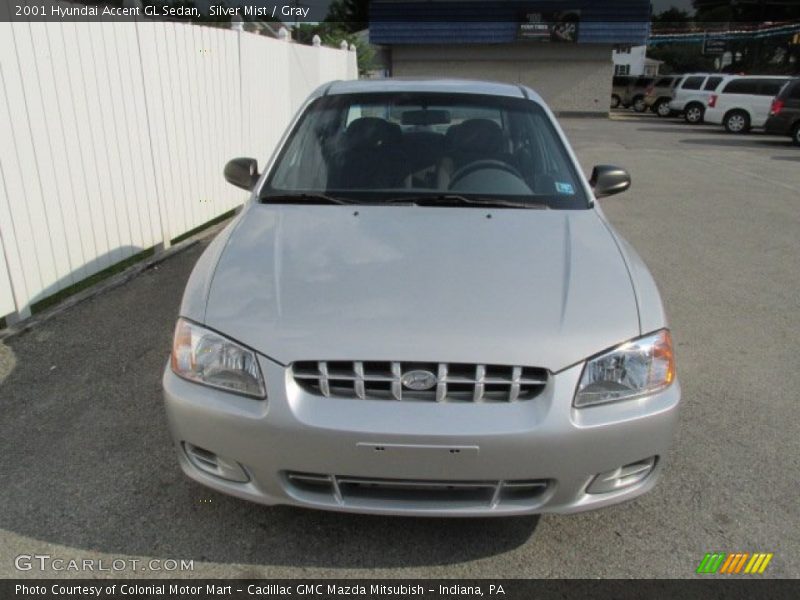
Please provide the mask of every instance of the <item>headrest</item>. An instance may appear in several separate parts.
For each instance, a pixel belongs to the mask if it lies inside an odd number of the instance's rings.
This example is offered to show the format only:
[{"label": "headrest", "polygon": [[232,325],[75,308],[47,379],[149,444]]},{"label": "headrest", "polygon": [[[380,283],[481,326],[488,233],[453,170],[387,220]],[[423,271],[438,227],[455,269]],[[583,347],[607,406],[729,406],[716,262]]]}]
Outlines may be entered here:
[{"label": "headrest", "polygon": [[503,135],[500,126],[494,121],[487,119],[470,119],[452,127],[447,132],[447,143],[450,150],[468,152],[482,152],[488,154],[503,152]]},{"label": "headrest", "polygon": [[357,148],[376,148],[386,145],[399,143],[402,135],[399,125],[392,123],[380,118],[372,117],[363,117],[354,120],[348,126],[344,133],[344,141],[345,145],[348,149]]}]

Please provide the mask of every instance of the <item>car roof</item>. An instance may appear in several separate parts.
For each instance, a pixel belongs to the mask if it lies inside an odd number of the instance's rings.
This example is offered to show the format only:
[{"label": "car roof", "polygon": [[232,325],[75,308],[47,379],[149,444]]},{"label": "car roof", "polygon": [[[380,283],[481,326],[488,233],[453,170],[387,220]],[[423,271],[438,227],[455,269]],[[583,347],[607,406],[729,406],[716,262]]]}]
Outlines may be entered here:
[{"label": "car roof", "polygon": [[776,79],[783,80],[790,79],[793,77],[790,75],[749,75],[727,74],[724,79]]},{"label": "car roof", "polygon": [[319,89],[319,95],[359,94],[364,93],[403,92],[428,92],[478,94],[522,98],[528,98],[542,104],[541,98],[533,90],[519,85],[497,82],[461,79],[415,78],[386,78],[384,79],[364,79],[344,81],[335,81]]}]

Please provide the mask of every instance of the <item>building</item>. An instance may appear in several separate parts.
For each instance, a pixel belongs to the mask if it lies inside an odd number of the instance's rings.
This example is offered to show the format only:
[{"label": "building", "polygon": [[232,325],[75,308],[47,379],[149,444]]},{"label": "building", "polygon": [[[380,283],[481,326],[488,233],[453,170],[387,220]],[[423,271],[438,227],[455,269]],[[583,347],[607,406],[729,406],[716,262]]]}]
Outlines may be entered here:
[{"label": "building", "polygon": [[615,46],[639,46],[645,44],[649,35],[650,0],[489,0],[453,1],[373,0],[370,10],[370,42],[387,47],[391,76],[460,77],[503,81],[528,85],[537,91],[557,113],[564,115],[600,115],[607,114],[613,73],[612,50]]},{"label": "building", "polygon": [[640,46],[620,46],[614,49],[612,53],[612,61],[614,65],[614,75],[651,76],[657,76],[659,73],[660,65],[664,62],[646,57],[646,46],[642,45]]}]

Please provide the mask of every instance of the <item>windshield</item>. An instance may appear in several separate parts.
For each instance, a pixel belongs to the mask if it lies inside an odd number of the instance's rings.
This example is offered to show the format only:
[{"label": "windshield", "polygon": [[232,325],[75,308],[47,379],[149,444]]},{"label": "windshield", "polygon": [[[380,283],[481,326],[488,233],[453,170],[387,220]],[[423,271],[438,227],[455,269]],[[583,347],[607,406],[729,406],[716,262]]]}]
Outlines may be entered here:
[{"label": "windshield", "polygon": [[412,93],[329,95],[313,102],[298,122],[277,159],[260,194],[262,201],[285,201],[287,197],[302,195],[371,203],[411,201],[437,197],[506,200],[506,206],[563,208],[568,209],[587,208],[588,204],[574,165],[548,116],[537,104],[527,100],[483,95]]}]

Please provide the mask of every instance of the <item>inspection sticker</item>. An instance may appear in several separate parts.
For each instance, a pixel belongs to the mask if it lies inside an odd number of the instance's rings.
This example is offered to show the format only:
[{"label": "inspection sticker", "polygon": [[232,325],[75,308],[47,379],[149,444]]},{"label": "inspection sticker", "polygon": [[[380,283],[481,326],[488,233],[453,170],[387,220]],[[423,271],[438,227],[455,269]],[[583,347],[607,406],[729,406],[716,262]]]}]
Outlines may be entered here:
[{"label": "inspection sticker", "polygon": [[565,194],[574,195],[574,189],[572,184],[564,182],[555,182],[555,186],[558,193]]}]

